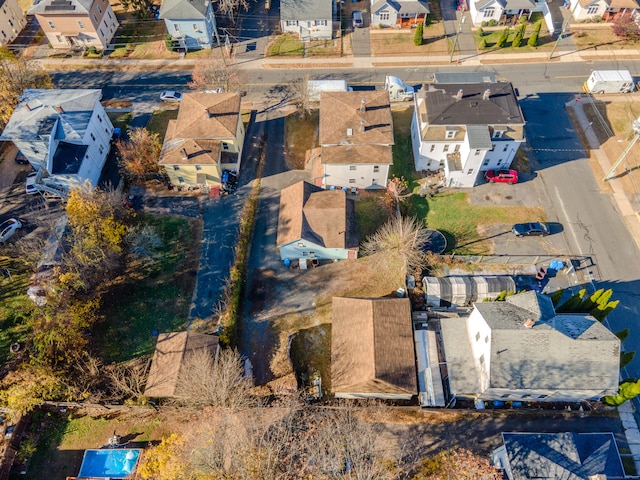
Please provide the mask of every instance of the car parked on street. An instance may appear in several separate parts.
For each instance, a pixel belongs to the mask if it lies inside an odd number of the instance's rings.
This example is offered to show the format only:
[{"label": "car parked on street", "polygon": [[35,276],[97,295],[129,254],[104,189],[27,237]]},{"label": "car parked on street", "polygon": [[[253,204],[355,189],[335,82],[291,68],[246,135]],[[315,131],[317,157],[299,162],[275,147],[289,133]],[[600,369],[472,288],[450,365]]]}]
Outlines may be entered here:
[{"label": "car parked on street", "polygon": [[27,176],[26,181],[26,185],[25,190],[27,194],[32,195],[38,193],[38,189],[37,189],[35,184],[36,180],[37,172],[32,172]]},{"label": "car parked on street", "polygon": [[16,230],[21,229],[22,225],[20,221],[14,218],[12,218],[0,224],[0,243],[4,243],[14,234]]},{"label": "car parked on street", "polygon": [[354,10],[352,13],[352,24],[354,28],[360,28],[364,27],[364,24],[362,12],[358,10]]},{"label": "car parked on street", "polygon": [[182,98],[182,93],[175,91],[163,91],[160,96],[160,100],[164,102],[180,102]]},{"label": "car parked on street", "polygon": [[548,224],[543,222],[529,222],[527,223],[522,223],[513,225],[512,231],[517,237],[528,236],[545,236],[550,234],[550,229]]},{"label": "car parked on street", "polygon": [[485,172],[485,179],[490,183],[503,183],[514,184],[518,182],[518,172],[514,170],[500,169],[502,170],[489,170]]}]

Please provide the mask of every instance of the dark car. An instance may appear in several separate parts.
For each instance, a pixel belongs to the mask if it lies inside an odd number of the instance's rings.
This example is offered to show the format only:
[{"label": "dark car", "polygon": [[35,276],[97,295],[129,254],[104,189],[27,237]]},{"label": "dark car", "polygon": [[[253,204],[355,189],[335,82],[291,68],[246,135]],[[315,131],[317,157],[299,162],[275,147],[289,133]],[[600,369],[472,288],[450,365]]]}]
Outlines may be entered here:
[{"label": "dark car", "polygon": [[541,222],[531,222],[527,223],[516,224],[512,226],[512,231],[517,237],[528,236],[545,236],[550,234],[550,230],[548,224]]},{"label": "dark car", "polygon": [[518,182],[518,175],[517,171],[513,170],[501,169],[503,170],[490,170],[485,172],[485,178],[488,182],[493,183],[497,182],[502,183],[514,184]]},{"label": "dark car", "polygon": [[15,158],[15,162],[18,164],[22,165],[26,165],[29,163],[25,155],[20,152],[19,151]]}]

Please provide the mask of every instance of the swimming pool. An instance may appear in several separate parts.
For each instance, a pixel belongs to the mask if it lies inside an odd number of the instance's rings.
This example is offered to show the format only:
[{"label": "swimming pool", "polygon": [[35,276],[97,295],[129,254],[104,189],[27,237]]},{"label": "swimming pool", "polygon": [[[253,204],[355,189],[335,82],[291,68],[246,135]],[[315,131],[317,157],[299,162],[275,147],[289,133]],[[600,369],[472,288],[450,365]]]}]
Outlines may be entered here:
[{"label": "swimming pool", "polygon": [[78,479],[96,478],[99,479],[125,479],[133,473],[141,451],[140,449],[98,449],[94,450],[86,450],[84,456],[80,471],[78,475]]}]

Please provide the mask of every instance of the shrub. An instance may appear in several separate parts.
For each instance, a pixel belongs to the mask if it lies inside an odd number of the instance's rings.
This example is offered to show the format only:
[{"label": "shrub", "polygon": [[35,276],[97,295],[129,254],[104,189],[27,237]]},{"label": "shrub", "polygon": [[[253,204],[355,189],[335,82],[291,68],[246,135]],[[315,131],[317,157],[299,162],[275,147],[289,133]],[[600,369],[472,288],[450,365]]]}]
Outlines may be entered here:
[{"label": "shrub", "polygon": [[520,47],[520,45],[522,41],[523,35],[521,31],[517,31],[517,32],[512,42],[512,47]]},{"label": "shrub", "polygon": [[478,29],[478,33],[481,37],[484,36],[485,33],[482,27],[481,27]]},{"label": "shrub", "polygon": [[499,38],[496,44],[497,48],[503,48],[507,41],[509,33],[509,28],[506,28],[503,32],[501,36]]},{"label": "shrub", "polygon": [[415,32],[414,39],[414,43],[417,47],[423,44],[423,25],[422,23],[418,23]]},{"label": "shrub", "polygon": [[172,36],[168,34],[165,37],[164,42],[165,40],[165,45],[168,51],[174,51],[173,47],[173,43]]},{"label": "shrub", "polygon": [[482,38],[479,43],[479,48],[484,49],[488,48],[487,47],[486,43],[486,39],[484,38]]},{"label": "shrub", "polygon": [[538,21],[535,25],[534,30],[534,31],[538,36],[542,26],[542,21]]},{"label": "shrub", "polygon": [[497,25],[497,21],[494,19],[493,19],[488,22],[488,26],[492,27]]},{"label": "shrub", "polygon": [[486,21],[482,21],[481,23],[481,27],[485,27],[488,26],[488,22]]},{"label": "shrub", "polygon": [[535,32],[529,37],[527,44],[532,47],[536,47],[538,42],[538,34],[539,33]]}]

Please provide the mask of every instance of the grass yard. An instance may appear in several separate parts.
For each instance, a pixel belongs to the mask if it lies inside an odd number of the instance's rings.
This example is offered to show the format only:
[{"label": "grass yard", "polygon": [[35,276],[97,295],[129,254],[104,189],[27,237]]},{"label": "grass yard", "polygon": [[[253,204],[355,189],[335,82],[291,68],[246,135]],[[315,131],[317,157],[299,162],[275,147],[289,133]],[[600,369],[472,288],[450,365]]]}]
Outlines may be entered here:
[{"label": "grass yard", "polygon": [[30,283],[30,277],[33,272],[33,267],[14,258],[0,257],[0,295],[0,368],[6,364],[13,356],[8,347],[15,342],[23,342],[26,338],[28,333],[27,320],[35,306],[28,298],[25,293]]},{"label": "grass yard", "polygon": [[285,158],[288,167],[292,169],[305,169],[305,157],[307,150],[317,147],[317,140],[319,120],[319,111],[315,110],[305,117],[301,117],[296,114],[289,114],[285,119]]},{"label": "grass yard", "polygon": [[418,218],[424,218],[428,228],[440,230],[447,238],[449,248],[459,254],[479,254],[486,253],[489,249],[485,241],[481,241],[478,231],[479,226],[495,224],[510,224],[524,222],[531,218],[545,218],[544,209],[540,207],[506,206],[482,206],[470,204],[468,194],[464,192],[445,192],[426,199],[415,195],[411,197],[411,209]]},{"label": "grass yard", "polygon": [[[479,50],[486,51],[491,51],[491,53],[528,53],[551,50],[555,42],[553,37],[543,30],[541,30],[536,47],[532,47],[527,45],[529,39],[534,30],[534,25],[528,24],[523,38],[519,47],[513,47],[512,43],[516,35],[516,30],[513,28],[509,28],[509,33],[506,44],[503,48],[497,48],[496,44],[503,33],[506,27],[502,27],[498,29],[491,29],[485,28],[481,30],[479,29],[474,31],[475,42]],[[485,48],[479,47],[482,39],[485,43]]]},{"label": "grass yard", "polygon": [[418,46],[413,43],[415,30],[404,30],[400,31],[391,29],[370,29],[370,43],[372,55],[380,57],[397,55],[399,51],[404,55],[444,55],[448,53],[448,47],[444,33],[444,26],[442,22],[435,22],[425,27],[423,35],[423,44]]},{"label": "grass yard", "polygon": [[571,38],[575,43],[577,50],[581,50],[602,47],[614,50],[635,49],[640,48],[640,42],[627,42],[618,37],[613,34],[611,27],[603,27],[586,24],[582,24],[577,26],[572,26],[571,34]]},{"label": "grass yard", "polygon": [[154,227],[163,240],[164,245],[158,255],[155,263],[150,266],[144,266],[132,261],[127,263],[127,268],[120,277],[116,279],[105,294],[102,315],[103,319],[94,329],[93,341],[95,347],[106,362],[118,362],[152,354],[156,339],[152,335],[152,331],[167,332],[182,328],[188,319],[188,313],[196,279],[202,225],[200,222],[190,221],[181,217],[140,215],[141,221]]},{"label": "grass yard", "polygon": [[179,109],[172,109],[170,110],[155,110],[152,115],[148,122],[146,127],[149,132],[153,133],[157,133],[159,136],[161,144],[162,143],[166,134],[168,124],[170,120],[177,119]]},{"label": "grass yard", "polygon": [[414,111],[412,107],[407,107],[400,110],[393,110],[392,113],[394,132],[393,160],[393,164],[390,170],[390,176],[403,177],[411,184],[416,181],[418,177],[415,171],[410,131],[412,118]]},{"label": "grass yard", "polygon": [[267,56],[304,56],[304,44],[293,35],[283,34],[274,40],[268,47],[267,52]]},{"label": "grass yard", "polygon": [[358,194],[358,197],[355,202],[355,211],[358,228],[359,237],[361,242],[374,233],[390,218],[391,210],[383,206],[384,193],[367,192],[363,191]]},{"label": "grass yard", "polygon": [[107,114],[110,120],[115,128],[120,128],[123,133],[127,130],[128,126],[131,121],[132,117],[132,113],[130,112],[121,113],[117,112],[109,112]]}]

